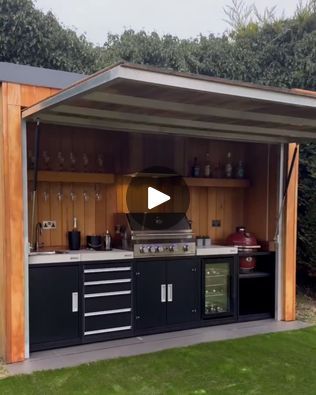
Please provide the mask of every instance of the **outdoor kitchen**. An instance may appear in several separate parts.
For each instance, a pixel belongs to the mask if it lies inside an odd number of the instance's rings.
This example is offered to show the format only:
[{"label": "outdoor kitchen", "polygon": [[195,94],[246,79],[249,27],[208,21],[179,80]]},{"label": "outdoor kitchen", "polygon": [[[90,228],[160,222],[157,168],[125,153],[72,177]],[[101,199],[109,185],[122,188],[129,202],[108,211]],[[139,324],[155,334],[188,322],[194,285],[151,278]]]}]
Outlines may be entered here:
[{"label": "outdoor kitchen", "polygon": [[[277,191],[279,148],[273,144],[235,142],[193,137],[106,131],[45,124],[29,123],[27,133],[29,235],[33,235],[29,260],[30,347],[31,351],[203,326],[275,317],[275,257],[274,244],[277,216]],[[150,207],[148,188],[170,199],[156,202]],[[36,159],[36,140],[39,145]],[[37,181],[34,195],[34,177]]]}]

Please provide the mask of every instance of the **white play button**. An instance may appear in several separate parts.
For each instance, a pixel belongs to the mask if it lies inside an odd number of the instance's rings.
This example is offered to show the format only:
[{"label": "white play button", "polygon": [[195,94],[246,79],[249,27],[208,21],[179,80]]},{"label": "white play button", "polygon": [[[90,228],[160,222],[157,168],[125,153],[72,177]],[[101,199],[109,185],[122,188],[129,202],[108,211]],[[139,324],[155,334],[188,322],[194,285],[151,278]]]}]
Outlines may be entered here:
[{"label": "white play button", "polygon": [[163,193],[156,189],[151,187],[148,187],[148,208],[149,210],[154,208],[170,200],[171,198],[170,196],[164,193]]}]

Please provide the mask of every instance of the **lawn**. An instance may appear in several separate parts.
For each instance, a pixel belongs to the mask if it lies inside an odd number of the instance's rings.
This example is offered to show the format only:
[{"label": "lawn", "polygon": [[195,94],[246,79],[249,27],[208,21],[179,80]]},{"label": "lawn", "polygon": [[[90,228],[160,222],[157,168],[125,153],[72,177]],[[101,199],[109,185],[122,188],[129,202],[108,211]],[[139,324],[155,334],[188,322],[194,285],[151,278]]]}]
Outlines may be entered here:
[{"label": "lawn", "polygon": [[257,336],[235,340],[203,344],[134,357],[99,362],[78,367],[7,378],[0,381],[0,394],[44,394],[142,394],[146,395],[155,394],[254,394],[287,394],[316,394],[316,326],[303,330]]}]

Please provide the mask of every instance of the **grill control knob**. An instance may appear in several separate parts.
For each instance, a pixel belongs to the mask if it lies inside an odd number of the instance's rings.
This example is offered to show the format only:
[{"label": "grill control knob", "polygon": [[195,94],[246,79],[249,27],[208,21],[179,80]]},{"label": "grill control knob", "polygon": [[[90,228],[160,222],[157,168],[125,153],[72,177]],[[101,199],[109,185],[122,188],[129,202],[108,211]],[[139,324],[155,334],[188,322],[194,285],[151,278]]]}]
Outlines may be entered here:
[{"label": "grill control knob", "polygon": [[159,253],[164,251],[164,250],[162,246],[158,246],[157,248],[156,246],[156,252]]},{"label": "grill control knob", "polygon": [[170,245],[169,247],[169,251],[172,252],[174,252],[174,245]]},{"label": "grill control knob", "polygon": [[153,253],[155,251],[154,247],[150,246],[148,248],[148,252],[151,253]]},{"label": "grill control knob", "polygon": [[147,253],[150,252],[148,247],[146,246],[144,246],[142,247],[143,253]]},{"label": "grill control knob", "polygon": [[144,252],[144,247],[142,246],[140,246],[139,251],[140,253],[144,253],[145,251]]},{"label": "grill control knob", "polygon": [[188,252],[189,248],[190,247],[186,244],[187,245],[183,245],[183,250],[184,252]]}]

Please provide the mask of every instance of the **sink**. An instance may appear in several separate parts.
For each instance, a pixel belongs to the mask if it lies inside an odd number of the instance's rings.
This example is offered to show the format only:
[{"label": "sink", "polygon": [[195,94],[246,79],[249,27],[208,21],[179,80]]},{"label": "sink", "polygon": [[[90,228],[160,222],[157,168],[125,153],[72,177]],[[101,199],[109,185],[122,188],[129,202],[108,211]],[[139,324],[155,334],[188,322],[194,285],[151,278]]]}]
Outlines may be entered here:
[{"label": "sink", "polygon": [[66,254],[69,252],[65,250],[57,250],[55,251],[38,251],[30,252],[29,254],[30,256],[47,255],[62,254]]}]

